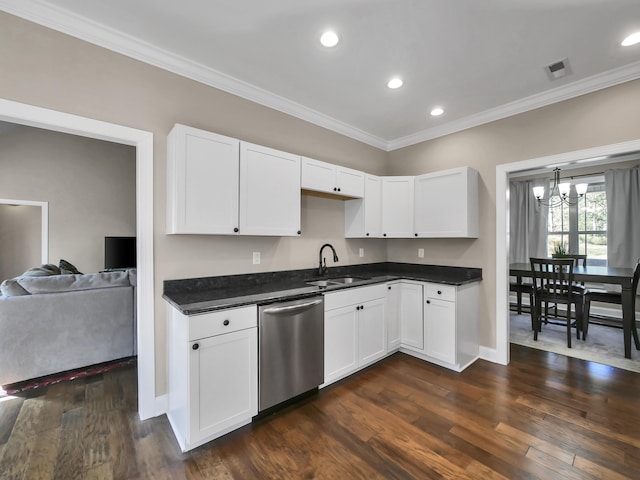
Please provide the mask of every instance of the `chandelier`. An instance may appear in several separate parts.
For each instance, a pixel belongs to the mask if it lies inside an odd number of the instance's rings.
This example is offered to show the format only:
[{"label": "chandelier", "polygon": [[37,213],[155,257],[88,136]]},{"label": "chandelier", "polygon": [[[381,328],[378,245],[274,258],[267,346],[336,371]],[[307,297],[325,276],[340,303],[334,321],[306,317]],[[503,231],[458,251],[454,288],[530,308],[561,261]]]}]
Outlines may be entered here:
[{"label": "chandelier", "polygon": [[545,191],[545,186],[539,186],[533,187],[533,193],[539,204],[551,207],[556,207],[563,204],[570,205],[576,205],[581,197],[583,197],[586,192],[588,187],[588,183],[582,183],[574,185],[579,198],[571,202],[569,195],[571,184],[568,182],[560,183],[560,168],[556,167],[553,171],[554,175],[554,181],[547,200],[543,200]]}]

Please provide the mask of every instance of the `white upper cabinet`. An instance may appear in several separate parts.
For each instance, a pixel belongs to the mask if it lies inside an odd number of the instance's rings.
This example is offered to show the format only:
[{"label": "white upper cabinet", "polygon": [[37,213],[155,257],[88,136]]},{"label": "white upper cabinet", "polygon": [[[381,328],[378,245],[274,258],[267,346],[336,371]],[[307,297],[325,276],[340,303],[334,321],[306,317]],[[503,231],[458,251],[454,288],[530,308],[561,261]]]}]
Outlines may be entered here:
[{"label": "white upper cabinet", "polygon": [[240,233],[246,235],[296,236],[300,234],[301,203],[300,190],[300,156],[245,142],[240,143]]},{"label": "white upper cabinet", "polygon": [[363,199],[349,200],[345,202],[345,238],[357,238],[361,237],[376,238],[382,236],[382,197],[381,178],[376,176],[367,174],[365,177],[365,193]]},{"label": "white upper cabinet", "polygon": [[327,193],[356,198],[362,198],[364,195],[364,181],[365,175],[363,172],[304,157],[301,158],[301,188],[303,189]]},{"label": "white upper cabinet", "polygon": [[414,235],[414,176],[394,176],[392,177],[382,177],[382,236],[389,238],[406,238]]},{"label": "white upper cabinet", "polygon": [[239,140],[182,125],[176,124],[168,136],[167,169],[167,233],[204,234],[233,234],[238,227]]},{"label": "white upper cabinet", "polygon": [[445,171],[422,175],[415,177],[415,236],[422,237],[457,237],[478,238],[478,172],[470,167],[463,167]]}]

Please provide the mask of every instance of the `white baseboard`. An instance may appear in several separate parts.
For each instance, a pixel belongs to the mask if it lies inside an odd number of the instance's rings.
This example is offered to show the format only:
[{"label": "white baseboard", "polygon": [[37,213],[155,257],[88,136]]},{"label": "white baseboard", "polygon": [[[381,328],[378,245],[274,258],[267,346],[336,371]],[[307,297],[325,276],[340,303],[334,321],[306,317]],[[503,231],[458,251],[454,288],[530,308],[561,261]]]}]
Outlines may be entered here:
[{"label": "white baseboard", "polygon": [[483,346],[479,346],[479,358],[489,361],[493,363],[500,363],[502,362],[498,361],[498,356],[497,351],[498,350]]},{"label": "white baseboard", "polygon": [[159,416],[167,413],[168,409],[168,396],[169,395],[165,394],[160,396],[155,397],[155,416]]}]

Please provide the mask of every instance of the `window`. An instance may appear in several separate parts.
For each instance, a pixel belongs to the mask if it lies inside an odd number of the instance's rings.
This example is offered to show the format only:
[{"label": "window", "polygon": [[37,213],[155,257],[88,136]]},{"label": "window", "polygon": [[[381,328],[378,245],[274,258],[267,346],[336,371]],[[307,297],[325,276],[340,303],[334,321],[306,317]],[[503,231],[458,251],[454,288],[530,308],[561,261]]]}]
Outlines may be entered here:
[{"label": "window", "polygon": [[589,186],[585,195],[578,199],[573,186],[570,194],[571,198],[579,200],[576,205],[568,206],[564,204],[554,207],[549,207],[548,222],[548,251],[551,256],[558,245],[563,245],[567,252],[574,252],[580,254],[587,254],[589,265],[606,265],[607,259],[607,218],[606,197],[603,177],[598,177],[597,181],[590,180]]}]

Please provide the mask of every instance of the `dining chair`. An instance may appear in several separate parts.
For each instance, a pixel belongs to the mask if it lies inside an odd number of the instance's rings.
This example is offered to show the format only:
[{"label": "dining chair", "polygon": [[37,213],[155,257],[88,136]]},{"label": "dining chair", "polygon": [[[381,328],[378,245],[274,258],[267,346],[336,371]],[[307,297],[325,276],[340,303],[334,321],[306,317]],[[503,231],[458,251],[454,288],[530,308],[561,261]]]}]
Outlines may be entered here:
[{"label": "dining chair", "polygon": [[[587,254],[561,254],[563,255],[552,254],[552,258],[556,259],[561,258],[569,258],[574,260],[574,267],[580,267],[585,268],[587,265]],[[584,297],[586,289],[584,282],[578,283],[574,282],[573,287],[574,293],[582,296],[582,301],[580,307],[581,311],[584,312]],[[545,320],[548,316],[549,303],[545,303]],[[557,317],[557,304],[553,304],[554,312],[554,316]]]},{"label": "dining chair", "polygon": [[[588,331],[591,301],[595,301],[614,304],[622,304],[622,296],[621,292],[596,289],[588,289],[585,294],[585,303],[583,323],[583,339],[586,339]],[[638,291],[638,286],[640,278],[640,257],[636,264],[632,281],[632,310],[633,314],[632,323],[632,332],[635,344],[637,350],[640,350],[640,341],[638,335],[635,313],[635,302]]]},{"label": "dining chair", "polygon": [[[538,333],[541,329],[542,306],[543,302],[566,305],[567,346],[571,349],[571,328],[576,326],[576,338],[580,339],[582,307],[582,296],[574,294],[573,286],[574,280],[573,275],[574,259],[568,258],[549,259],[545,258],[530,258],[531,267],[534,289],[535,307],[533,316],[534,326],[534,340],[537,341]],[[576,304],[576,322],[572,321],[571,309],[572,304]]]}]

